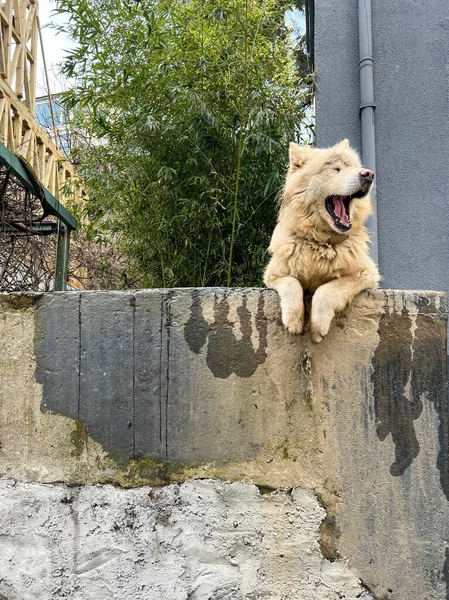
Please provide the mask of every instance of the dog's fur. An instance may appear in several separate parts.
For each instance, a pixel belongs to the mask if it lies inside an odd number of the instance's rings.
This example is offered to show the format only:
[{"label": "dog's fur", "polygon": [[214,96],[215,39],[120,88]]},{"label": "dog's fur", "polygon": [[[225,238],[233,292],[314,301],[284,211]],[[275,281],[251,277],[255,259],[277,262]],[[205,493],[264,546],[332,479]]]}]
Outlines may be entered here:
[{"label": "dog's fur", "polygon": [[[301,334],[304,323],[304,300],[303,291],[307,290],[313,293],[310,322],[310,334],[313,342],[320,342],[328,332],[333,317],[350,303],[354,296],[367,288],[377,288],[379,280],[378,270],[368,254],[369,236],[364,224],[372,209],[368,193],[371,186],[369,171],[363,170],[358,155],[351,149],[346,139],[330,149],[318,149],[290,144],[290,164],[286,179],[277,225],[274,231],[269,249],[272,257],[265,272],[264,281],[267,286],[276,290],[280,297],[283,324],[292,334]],[[340,200],[344,197],[346,202],[354,195],[349,202],[349,209],[342,217],[342,221],[329,213],[326,207],[334,207],[337,214],[343,210]]]}]

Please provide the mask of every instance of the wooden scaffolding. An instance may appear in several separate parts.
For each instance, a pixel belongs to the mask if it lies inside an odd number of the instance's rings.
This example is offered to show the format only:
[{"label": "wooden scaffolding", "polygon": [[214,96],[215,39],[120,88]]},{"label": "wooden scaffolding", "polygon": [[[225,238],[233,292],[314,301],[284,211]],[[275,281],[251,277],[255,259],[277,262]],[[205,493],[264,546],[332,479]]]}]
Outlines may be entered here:
[{"label": "wooden scaffolding", "polygon": [[39,40],[38,0],[3,0],[0,5],[0,140],[8,149],[24,158],[34,169],[41,182],[55,198],[62,201],[66,182],[71,181],[71,193],[78,197],[81,193],[75,170],[47,133],[35,120],[37,60]]}]

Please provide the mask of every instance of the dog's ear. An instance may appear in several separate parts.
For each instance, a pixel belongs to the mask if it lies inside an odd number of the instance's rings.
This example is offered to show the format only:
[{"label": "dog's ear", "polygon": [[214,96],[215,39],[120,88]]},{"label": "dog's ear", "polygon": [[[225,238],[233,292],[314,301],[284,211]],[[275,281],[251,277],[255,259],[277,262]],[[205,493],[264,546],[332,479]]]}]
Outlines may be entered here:
[{"label": "dog's ear", "polygon": [[350,145],[348,139],[345,139],[341,141],[334,146],[334,149],[341,150],[348,150],[350,149]]},{"label": "dog's ear", "polygon": [[289,153],[290,169],[290,173],[302,167],[309,158],[312,150],[309,146],[305,146],[301,147],[292,141],[289,146]]}]

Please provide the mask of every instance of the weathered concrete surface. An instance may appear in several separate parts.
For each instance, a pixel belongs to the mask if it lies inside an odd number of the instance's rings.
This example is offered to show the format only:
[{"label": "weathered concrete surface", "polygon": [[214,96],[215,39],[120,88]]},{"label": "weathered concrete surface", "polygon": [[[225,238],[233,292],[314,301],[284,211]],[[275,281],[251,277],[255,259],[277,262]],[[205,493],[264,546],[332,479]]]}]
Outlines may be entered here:
[{"label": "weathered concrete surface", "polygon": [[446,558],[446,541],[449,537],[448,502],[448,412],[446,390],[446,296],[435,292],[370,292],[359,296],[333,326],[329,335],[319,346],[311,346],[308,336],[292,337],[282,329],[277,295],[269,290],[153,290],[131,294],[109,293],[54,294],[35,297],[28,308],[11,299],[2,303],[0,327],[0,474],[23,481],[83,483],[107,481],[129,486],[140,484],[158,485],[200,477],[242,480],[277,489],[297,486],[313,491],[328,513],[321,527],[322,550],[329,559],[347,558],[350,568],[379,599],[404,600],[415,598],[438,600],[448,597],[449,562]]},{"label": "weathered concrete surface", "polygon": [[373,599],[342,561],[330,562],[322,557],[319,544],[319,526],[325,514],[312,492],[299,488],[262,496],[255,486],[242,483],[223,483],[211,480],[193,481],[156,490],[147,487],[130,490],[122,490],[109,486],[68,487],[64,485],[23,484],[2,480],[0,484],[0,528],[2,532],[0,559],[0,597],[10,600],[46,600],[69,597],[75,600],[129,599],[136,600],[216,600],[303,599],[308,600]]}]

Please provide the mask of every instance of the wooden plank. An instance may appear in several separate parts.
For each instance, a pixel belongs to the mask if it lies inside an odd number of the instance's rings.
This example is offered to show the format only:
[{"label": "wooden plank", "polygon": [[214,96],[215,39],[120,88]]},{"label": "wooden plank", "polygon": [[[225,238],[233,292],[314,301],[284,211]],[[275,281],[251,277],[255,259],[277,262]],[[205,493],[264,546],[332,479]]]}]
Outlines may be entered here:
[{"label": "wooden plank", "polygon": [[18,60],[16,69],[15,84],[15,91],[19,99],[22,98],[24,93],[25,59],[25,52],[24,50],[25,42],[23,34],[25,13],[24,12],[25,7],[23,2],[18,2],[18,10],[15,24],[18,31],[17,47],[19,50]]},{"label": "wooden plank", "polygon": [[13,23],[17,24],[17,21],[20,15],[20,0],[12,0],[12,11],[14,19]]},{"label": "wooden plank", "polygon": [[32,57],[28,54],[30,65],[30,71],[29,75],[30,79],[30,108],[33,115],[35,114],[36,86],[36,66],[38,35],[38,23],[36,13],[35,14],[33,21],[32,31],[31,36],[31,51]]},{"label": "wooden plank", "polygon": [[0,75],[2,76],[6,76],[6,63],[4,53],[4,37],[3,24],[0,24]]},{"label": "wooden plank", "polygon": [[1,7],[0,12],[0,25],[10,26],[9,25],[10,23],[4,11],[5,11],[4,7]]},{"label": "wooden plank", "polygon": [[34,170],[36,170],[37,155],[36,154],[36,139],[34,135],[33,136],[31,130],[30,133],[30,140],[27,146],[27,151],[25,157],[28,163],[33,166]]},{"label": "wooden plank", "polygon": [[52,157],[51,166],[48,184],[47,187],[50,192],[53,196],[57,197],[55,193],[55,182],[56,164],[54,158],[55,157]]},{"label": "wooden plank", "polygon": [[56,196],[60,199],[63,195],[63,190],[65,191],[64,187],[65,181],[66,170],[64,168],[63,164],[60,163],[62,162],[58,162],[57,177],[57,182],[58,196]]},{"label": "wooden plank", "polygon": [[10,63],[11,55],[10,57],[11,47],[11,31],[12,23],[11,25],[12,17],[12,4],[11,0],[7,0],[5,10],[6,23],[4,27],[4,50],[6,69],[6,79],[10,76]]},{"label": "wooden plank", "polygon": [[14,145],[14,149],[13,147],[14,152],[20,152],[21,145],[22,139],[22,119],[19,115],[15,115],[13,119],[13,129]]},{"label": "wooden plank", "polygon": [[10,102],[8,110],[8,144],[9,148],[13,149],[15,146],[14,134],[13,121],[13,111]]},{"label": "wooden plank", "polygon": [[0,140],[3,144],[7,145],[8,139],[8,118],[7,114],[9,110],[9,102],[5,98],[1,98],[0,101]]},{"label": "wooden plank", "polygon": [[32,137],[32,133],[30,129],[25,129],[24,134],[23,132],[22,142],[20,148],[20,155],[26,158],[27,157],[31,139]]},{"label": "wooden plank", "polygon": [[45,167],[42,180],[43,184],[48,188],[50,184],[51,174],[54,162],[54,156],[53,154],[49,154],[46,158]]},{"label": "wooden plank", "polygon": [[30,100],[30,86],[28,68],[28,63],[26,59],[26,54],[24,57],[24,99],[26,106],[30,109],[31,109]]},{"label": "wooden plank", "polygon": [[[9,84],[11,85],[15,84],[17,72],[18,67],[21,54],[21,48],[20,44],[16,44],[13,55],[10,62],[9,66],[8,77]],[[14,88],[14,95],[16,95],[16,91]]]},{"label": "wooden plank", "polygon": [[36,4],[27,4],[26,7],[25,14],[24,27],[25,41],[27,41],[29,37],[32,26],[32,21],[38,12]]},{"label": "wooden plank", "polygon": [[75,180],[74,189],[74,200],[76,204],[78,204],[81,198],[81,192],[80,187],[76,181]]},{"label": "wooden plank", "polygon": [[45,162],[46,147],[40,138],[37,138],[37,172],[40,180],[43,181]]},{"label": "wooden plank", "polygon": [[25,46],[28,41],[32,31],[34,19],[36,14],[36,6],[34,5],[29,8],[28,13],[26,16],[26,20],[24,30],[22,34],[22,39],[25,44]]}]

